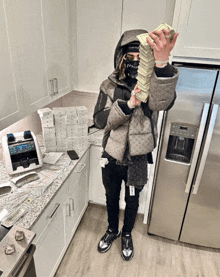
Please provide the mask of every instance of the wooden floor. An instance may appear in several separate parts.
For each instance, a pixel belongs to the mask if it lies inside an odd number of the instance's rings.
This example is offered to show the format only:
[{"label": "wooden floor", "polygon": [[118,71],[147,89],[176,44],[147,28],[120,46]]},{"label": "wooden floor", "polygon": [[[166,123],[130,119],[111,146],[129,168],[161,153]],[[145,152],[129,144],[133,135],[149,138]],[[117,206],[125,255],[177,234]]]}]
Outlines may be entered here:
[{"label": "wooden floor", "polygon": [[[175,242],[154,236],[149,236],[146,230],[146,226],[143,222],[143,215],[138,215],[136,221],[134,229],[132,232],[135,254],[132,260],[128,262],[123,260],[120,253],[121,249],[121,242],[120,238],[114,242],[110,250],[104,254],[97,251],[97,245],[100,239],[105,232],[107,227],[107,213],[105,207],[93,204],[89,204],[86,212],[61,263],[55,277],[156,277],[186,277],[216,277],[220,276],[220,251]],[[122,227],[123,221],[123,211],[120,212],[120,228]]]}]

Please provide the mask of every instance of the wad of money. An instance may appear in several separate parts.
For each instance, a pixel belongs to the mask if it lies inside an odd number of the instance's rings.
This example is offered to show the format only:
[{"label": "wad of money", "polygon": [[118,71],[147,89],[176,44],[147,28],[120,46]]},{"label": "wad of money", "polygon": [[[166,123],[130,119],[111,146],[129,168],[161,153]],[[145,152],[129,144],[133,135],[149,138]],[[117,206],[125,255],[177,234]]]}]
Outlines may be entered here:
[{"label": "wad of money", "polygon": [[[155,62],[153,49],[151,47],[147,42],[146,39],[149,38],[152,42],[153,40],[149,35],[148,33],[144,33],[137,36],[137,37],[140,42],[140,63],[139,63],[137,80],[138,88],[142,90],[141,91],[140,93],[136,94],[136,98],[142,101],[143,102],[147,102],[149,90],[150,88],[150,80],[153,73],[154,69]],[[175,33],[174,29],[172,27],[165,23],[164,23],[154,30],[162,31],[160,30],[166,29],[170,31],[170,34],[169,39],[171,42]]]},{"label": "wad of money", "polygon": [[[169,38],[170,42],[171,42],[175,33],[174,29],[172,27],[165,23],[163,23],[160,25],[154,30],[161,31],[164,29],[168,30],[170,31],[170,35]],[[137,37],[140,42],[142,46],[149,46],[147,42],[146,43],[146,38],[149,38],[153,43],[153,39],[149,36],[149,33],[144,33],[137,36]]]}]

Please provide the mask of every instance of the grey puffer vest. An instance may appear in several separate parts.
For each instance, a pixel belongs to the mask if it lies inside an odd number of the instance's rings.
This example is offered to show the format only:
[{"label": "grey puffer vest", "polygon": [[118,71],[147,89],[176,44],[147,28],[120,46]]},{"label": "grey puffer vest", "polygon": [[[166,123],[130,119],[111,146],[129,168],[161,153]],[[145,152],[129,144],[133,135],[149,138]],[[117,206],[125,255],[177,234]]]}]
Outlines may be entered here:
[{"label": "grey puffer vest", "polygon": [[[131,156],[134,156],[146,154],[152,151],[156,147],[157,131],[157,123],[158,111],[167,109],[172,102],[175,96],[175,89],[178,77],[178,73],[176,69],[176,74],[171,78],[157,78],[154,73],[151,79],[151,87],[149,93],[149,98],[148,103],[149,107],[153,112],[151,118],[145,116],[141,106],[136,106],[132,114],[128,115],[124,114],[119,105],[121,101],[127,101],[119,99],[113,103],[109,100],[108,106],[112,105],[104,132],[103,145],[107,153],[119,161],[122,162],[127,144],[129,145],[129,152]],[[109,90],[105,91],[104,87],[101,86],[103,92],[108,94]]]},{"label": "grey puffer vest", "polygon": [[174,67],[170,65],[173,75],[172,77],[157,77],[154,72],[151,78],[151,82],[147,104],[149,109],[153,114],[150,116],[146,116],[143,111],[142,106],[136,106],[134,110],[130,113],[125,114],[119,105],[121,104],[125,105],[130,98],[130,91],[127,96],[123,94],[118,96],[116,92],[118,88],[130,90],[123,81],[119,77],[119,70],[123,55],[123,47],[127,44],[133,41],[138,41],[137,36],[138,35],[147,31],[138,29],[136,30],[126,31],[121,37],[116,48],[114,58],[114,67],[115,69],[111,75],[101,84],[100,91],[94,114],[94,123],[100,128],[104,128],[103,147],[107,153],[118,161],[122,162],[127,145],[129,146],[129,150],[130,156],[144,155],[152,151],[156,145],[157,133],[157,123],[158,111],[167,110],[171,107],[174,102],[176,95],[175,89],[178,79],[178,70]]}]

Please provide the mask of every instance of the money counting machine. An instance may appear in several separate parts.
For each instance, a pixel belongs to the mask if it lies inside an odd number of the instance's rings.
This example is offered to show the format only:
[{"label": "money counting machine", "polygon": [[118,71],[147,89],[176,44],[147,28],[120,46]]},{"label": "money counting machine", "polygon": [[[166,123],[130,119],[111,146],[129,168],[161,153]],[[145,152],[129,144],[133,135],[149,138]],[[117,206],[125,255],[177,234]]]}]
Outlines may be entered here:
[{"label": "money counting machine", "polygon": [[35,169],[42,166],[43,164],[42,154],[41,153],[36,137],[32,131],[27,131],[23,132],[13,133],[8,134],[2,138],[2,142],[5,165],[6,169],[9,174],[15,174]]}]

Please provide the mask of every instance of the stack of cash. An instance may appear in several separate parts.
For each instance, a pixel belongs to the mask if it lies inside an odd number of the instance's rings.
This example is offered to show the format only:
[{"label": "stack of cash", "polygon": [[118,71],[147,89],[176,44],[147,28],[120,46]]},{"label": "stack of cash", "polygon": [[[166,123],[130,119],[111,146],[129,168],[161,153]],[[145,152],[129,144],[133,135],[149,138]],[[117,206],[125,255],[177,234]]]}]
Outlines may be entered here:
[{"label": "stack of cash", "polygon": [[[47,152],[57,152],[55,151],[63,152],[69,150],[77,150],[84,149],[88,147],[88,109],[82,105],[77,107],[58,107],[51,109],[47,108],[38,110],[41,120],[42,126],[42,130],[45,146]],[[51,117],[53,120],[53,125],[51,122]]]},{"label": "stack of cash", "polygon": [[79,107],[75,107],[75,113],[71,108],[72,114],[69,110],[67,113],[67,150],[80,150],[82,147],[83,149],[88,147],[88,110],[86,107],[82,106],[77,106]]},{"label": "stack of cash", "polygon": [[[152,42],[153,40],[149,35],[148,33],[144,33],[142,34],[137,36],[137,37],[140,42],[140,63],[138,69],[138,73],[137,80],[138,88],[142,91],[136,95],[137,98],[143,102],[147,102],[148,97],[148,93],[150,86],[150,80],[153,73],[155,63],[154,54],[153,50],[147,42],[146,39],[149,38]],[[172,40],[173,36],[175,33],[174,29],[167,24],[165,23],[164,23],[154,30],[162,31],[160,30],[166,29],[170,31],[170,41]]]},{"label": "stack of cash", "polygon": [[49,108],[44,108],[37,111],[40,117],[41,121],[42,129],[42,133],[44,138],[44,142],[45,146],[48,151],[56,151],[56,142],[55,125],[53,111]]},{"label": "stack of cash", "polygon": [[66,151],[66,139],[67,135],[66,124],[66,114],[65,110],[61,107],[55,107],[57,108],[53,108],[53,112],[55,121],[55,123],[56,139],[57,151]]},{"label": "stack of cash", "polygon": [[40,116],[42,127],[53,127],[54,125],[54,120],[52,110],[49,108],[44,108],[40,110],[38,110],[39,117]]}]

